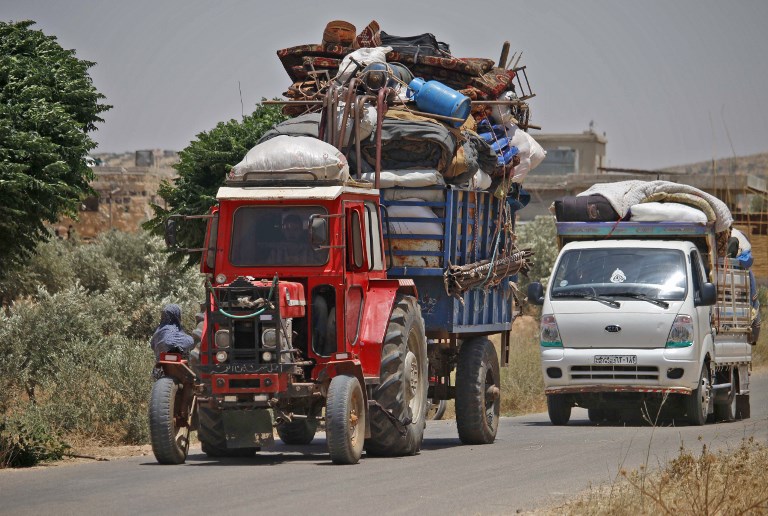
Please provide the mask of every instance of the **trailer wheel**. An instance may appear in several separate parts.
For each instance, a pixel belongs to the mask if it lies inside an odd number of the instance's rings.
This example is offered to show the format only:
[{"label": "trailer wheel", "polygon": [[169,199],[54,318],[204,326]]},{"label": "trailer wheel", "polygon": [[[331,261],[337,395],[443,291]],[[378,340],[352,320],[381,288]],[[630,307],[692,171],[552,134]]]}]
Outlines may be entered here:
[{"label": "trailer wheel", "polygon": [[201,444],[202,451],[208,456],[213,458],[226,457],[251,457],[260,449],[255,447],[243,448],[237,448],[227,449],[226,437],[220,412],[206,407],[198,407],[198,415],[199,421],[198,438]]},{"label": "trailer wheel", "polygon": [[362,453],[365,436],[365,425],[366,410],[362,388],[357,378],[346,375],[340,375],[333,378],[329,386],[326,409],[326,426],[327,442],[331,460],[337,464],[354,464],[358,462]]},{"label": "trailer wheel", "polygon": [[415,455],[420,450],[429,407],[428,393],[428,369],[427,346],[423,320],[418,303],[413,296],[402,296],[397,299],[390,318],[381,352],[380,381],[373,394],[373,398],[386,410],[398,420],[405,423],[408,419],[411,423],[405,425],[406,435],[402,436],[390,418],[380,410],[371,410],[371,437],[366,442],[366,451],[374,455],[386,456]]},{"label": "trailer wheel", "polygon": [[560,394],[547,394],[547,405],[549,418],[553,425],[560,426],[566,425],[570,419],[571,411],[571,404],[566,395]]},{"label": "trailer wheel", "polygon": [[315,436],[319,421],[316,418],[318,411],[313,407],[310,411],[311,416],[307,419],[298,419],[277,425],[277,432],[280,438],[285,444],[292,445],[306,445],[311,443]]},{"label": "trailer wheel", "polygon": [[705,425],[708,415],[710,402],[712,395],[711,385],[709,372],[707,364],[704,364],[701,371],[698,387],[688,396],[686,396],[685,403],[688,420],[691,425],[700,426]]},{"label": "trailer wheel", "polygon": [[440,420],[443,418],[447,408],[447,400],[439,400],[439,403],[431,403],[429,410],[427,418],[431,420]]},{"label": "trailer wheel", "polygon": [[459,352],[456,377],[456,398],[455,402],[457,427],[460,439],[465,444],[489,444],[494,442],[498,427],[500,412],[500,375],[498,358],[494,346],[487,337],[476,337],[462,342]]},{"label": "trailer wheel", "polygon": [[732,384],[726,399],[719,401],[715,398],[714,407],[714,419],[717,421],[733,421],[736,417],[737,412],[736,401],[737,393],[739,389],[737,381],[737,375],[735,369],[731,368],[729,371],[729,377],[724,380]]},{"label": "trailer wheel", "polygon": [[153,386],[149,408],[149,418],[152,449],[156,459],[161,464],[180,464],[184,463],[188,453],[189,443],[189,427],[185,425],[181,426],[178,416],[182,408],[182,388],[172,377],[160,377]]}]

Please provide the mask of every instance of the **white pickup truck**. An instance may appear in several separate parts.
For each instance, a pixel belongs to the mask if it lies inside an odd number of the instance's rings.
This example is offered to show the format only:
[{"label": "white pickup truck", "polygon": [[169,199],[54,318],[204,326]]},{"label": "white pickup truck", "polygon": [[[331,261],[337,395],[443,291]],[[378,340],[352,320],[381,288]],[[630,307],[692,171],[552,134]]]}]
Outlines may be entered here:
[{"label": "white pickup truck", "polygon": [[653,420],[664,409],[676,420],[686,417],[690,424],[701,425],[708,421],[749,417],[749,382],[753,336],[749,272],[737,267],[737,262],[718,252],[712,224],[665,222],[557,222],[560,251],[545,292],[541,283],[533,282],[528,289],[528,301],[542,305],[540,352],[550,419],[554,425],[568,424],[572,406],[587,407],[590,421],[621,420],[628,409],[638,413],[642,406]]}]

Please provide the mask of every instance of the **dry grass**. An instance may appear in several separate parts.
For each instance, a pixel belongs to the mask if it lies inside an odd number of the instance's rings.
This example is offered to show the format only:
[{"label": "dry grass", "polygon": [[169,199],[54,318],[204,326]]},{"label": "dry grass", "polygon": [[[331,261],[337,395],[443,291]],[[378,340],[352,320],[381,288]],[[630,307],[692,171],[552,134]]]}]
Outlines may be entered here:
[{"label": "dry grass", "polygon": [[592,489],[577,499],[558,507],[536,512],[542,514],[600,515],[713,515],[768,514],[768,493],[765,488],[765,473],[768,469],[768,446],[750,438],[743,440],[738,449],[713,452],[704,445],[699,455],[681,447],[680,454],[660,471],[650,473],[644,468],[629,472],[621,470],[616,482],[610,485]]}]

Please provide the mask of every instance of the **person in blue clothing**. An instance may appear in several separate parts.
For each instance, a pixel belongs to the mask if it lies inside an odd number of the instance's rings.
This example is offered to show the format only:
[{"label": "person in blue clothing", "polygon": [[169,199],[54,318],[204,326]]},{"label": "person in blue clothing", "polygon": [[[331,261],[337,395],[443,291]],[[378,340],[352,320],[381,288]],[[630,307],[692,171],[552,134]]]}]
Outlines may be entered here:
[{"label": "person in blue clothing", "polygon": [[154,333],[150,343],[151,347],[154,352],[158,360],[161,352],[178,351],[185,354],[189,352],[194,346],[194,338],[183,331],[181,323],[181,308],[176,304],[167,304],[162,308],[160,323]]}]

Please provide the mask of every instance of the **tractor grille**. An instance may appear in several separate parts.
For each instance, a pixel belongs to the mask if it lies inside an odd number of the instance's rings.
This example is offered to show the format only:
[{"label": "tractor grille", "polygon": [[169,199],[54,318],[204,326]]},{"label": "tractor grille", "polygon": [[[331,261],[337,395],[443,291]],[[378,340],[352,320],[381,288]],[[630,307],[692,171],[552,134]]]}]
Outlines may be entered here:
[{"label": "tractor grille", "polygon": [[572,380],[658,380],[659,376],[658,367],[654,366],[624,365],[584,365],[582,366],[572,366],[570,372]]}]

